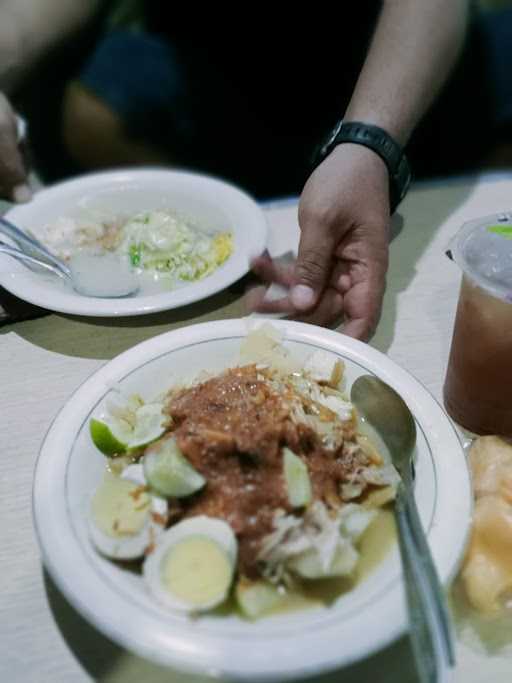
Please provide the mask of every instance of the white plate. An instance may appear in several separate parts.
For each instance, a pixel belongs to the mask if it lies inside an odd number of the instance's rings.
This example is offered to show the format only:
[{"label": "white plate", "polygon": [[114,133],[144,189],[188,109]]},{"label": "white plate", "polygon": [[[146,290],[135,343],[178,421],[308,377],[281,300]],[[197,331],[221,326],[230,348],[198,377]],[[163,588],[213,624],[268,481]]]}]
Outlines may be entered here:
[{"label": "white plate", "polygon": [[[406,614],[398,551],[394,548],[373,572],[348,593],[339,598],[333,606],[274,616],[252,624],[233,616],[206,616],[194,621],[159,606],[146,591],[141,578],[98,556],[89,542],[85,521],[85,502],[100,480],[104,470],[104,458],[92,445],[88,431],[89,419],[101,414],[107,392],[116,382],[129,392],[139,392],[147,399],[204,369],[217,371],[233,362],[249,324],[247,319],[200,324],[167,333],[138,345],[105,365],[81,386],[58,415],[46,436],[37,464],[34,488],[34,517],[45,564],[59,587],[76,609],[109,638],[147,658],[180,670],[221,675],[249,680],[292,679],[341,667],[363,658],[393,641],[406,630]],[[373,372],[396,389],[410,406],[417,423],[416,499],[440,577],[446,583],[454,574],[463,551],[470,523],[471,503],[470,481],[461,444],[444,411],[419,382],[379,352],[362,343],[332,331],[296,322],[273,321],[285,334],[286,343],[300,359],[319,347],[335,353],[345,360],[348,386],[361,374]]]},{"label": "white plate", "polygon": [[267,226],[263,212],[253,199],[236,187],[215,178],[184,172],[154,169],[116,171],[87,175],[39,191],[30,203],[11,208],[5,216],[19,227],[31,231],[37,237],[44,225],[62,216],[76,217],[85,210],[130,214],[153,209],[174,209],[191,217],[207,228],[214,230],[231,230],[234,238],[234,250],[230,258],[212,274],[201,281],[190,283],[173,290],[119,299],[104,299],[81,296],[62,284],[58,277],[36,274],[7,255],[0,255],[0,285],[15,295],[31,303],[59,312],[89,316],[128,316],[145,314],[179,307],[205,298],[227,287],[248,272],[250,259],[262,251],[266,243]]}]

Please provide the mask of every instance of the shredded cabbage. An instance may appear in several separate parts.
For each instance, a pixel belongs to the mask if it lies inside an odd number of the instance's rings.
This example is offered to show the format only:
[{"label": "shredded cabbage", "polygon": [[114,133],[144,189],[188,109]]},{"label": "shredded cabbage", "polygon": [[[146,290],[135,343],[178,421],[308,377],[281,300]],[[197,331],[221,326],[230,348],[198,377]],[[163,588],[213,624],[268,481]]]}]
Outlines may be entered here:
[{"label": "shredded cabbage", "polygon": [[341,492],[343,500],[347,500],[358,497],[366,489],[368,485],[383,487],[389,487],[395,492],[400,481],[400,477],[396,469],[390,462],[377,467],[372,466],[361,468],[355,471],[348,482],[343,484]]},{"label": "shredded cabbage", "polygon": [[[377,511],[368,509],[358,504],[347,504],[335,513],[330,513],[324,503],[317,500],[307,509],[302,517],[291,515],[277,514],[274,520],[274,531],[264,538],[258,556],[264,567],[263,573],[271,582],[280,582],[288,571],[299,573],[305,559],[309,568],[316,566],[316,578],[332,575],[335,562],[340,565],[340,554],[344,555],[344,572],[350,573],[360,556],[354,544],[377,515]],[[312,555],[315,561],[311,563]]]},{"label": "shredded cabbage", "polygon": [[187,281],[196,281],[210,274],[232,254],[232,234],[224,232],[211,235],[177,215],[161,211],[139,213],[122,227],[122,241],[120,249],[129,255],[133,266],[169,273],[176,279]]},{"label": "shredded cabbage", "polygon": [[89,250],[112,251],[129,257],[132,265],[138,268],[156,271],[168,275],[172,280],[194,281],[204,278],[225,262],[233,252],[233,237],[229,231],[209,233],[181,215],[168,211],[146,211],[131,217],[83,216],[79,219],[63,217],[46,227],[41,238],[44,244],[59,256],[67,260],[74,254],[84,249]]}]

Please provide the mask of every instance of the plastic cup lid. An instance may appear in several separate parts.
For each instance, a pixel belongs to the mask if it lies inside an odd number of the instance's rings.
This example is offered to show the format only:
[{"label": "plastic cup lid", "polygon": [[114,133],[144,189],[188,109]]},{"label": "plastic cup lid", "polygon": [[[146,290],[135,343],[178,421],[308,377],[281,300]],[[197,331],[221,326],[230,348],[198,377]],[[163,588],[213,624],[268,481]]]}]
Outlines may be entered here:
[{"label": "plastic cup lid", "polygon": [[512,211],[482,217],[465,223],[452,240],[449,246],[452,258],[475,283],[494,294],[512,303]]}]

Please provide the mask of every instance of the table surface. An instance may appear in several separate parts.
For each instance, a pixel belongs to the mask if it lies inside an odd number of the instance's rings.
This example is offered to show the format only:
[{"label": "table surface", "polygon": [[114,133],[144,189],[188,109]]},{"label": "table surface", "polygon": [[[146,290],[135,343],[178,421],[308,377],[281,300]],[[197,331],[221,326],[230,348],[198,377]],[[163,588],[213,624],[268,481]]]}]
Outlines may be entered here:
[{"label": "table surface", "polygon": [[[93,680],[110,681],[199,681],[204,679],[163,669],[134,656],[107,640],[71,607],[43,568],[31,518],[31,488],[35,461],[44,435],[56,414],[81,382],[111,358],[140,342],[168,330],[196,322],[243,315],[240,288],[234,287],[207,300],[180,310],[130,319],[88,319],[54,314],[35,320],[20,322],[0,328],[0,424],[3,442],[0,464],[0,549],[1,567],[0,592],[0,680],[63,683]],[[440,400],[460,279],[458,268],[443,255],[450,238],[466,219],[512,208],[512,175],[489,174],[414,185],[394,220],[388,281],[382,317],[371,344],[413,374]],[[475,628],[459,613],[457,652],[458,663],[454,678],[457,683],[509,681],[512,668],[512,627],[486,640],[477,640]],[[402,639],[386,650],[342,673],[344,683],[367,681],[412,683],[416,681],[407,639]],[[269,249],[274,256],[288,252],[298,243],[297,202],[293,199],[265,205],[270,228]],[[339,672],[319,679],[325,683],[341,679]],[[480,624],[478,633],[494,632],[492,626]]]}]

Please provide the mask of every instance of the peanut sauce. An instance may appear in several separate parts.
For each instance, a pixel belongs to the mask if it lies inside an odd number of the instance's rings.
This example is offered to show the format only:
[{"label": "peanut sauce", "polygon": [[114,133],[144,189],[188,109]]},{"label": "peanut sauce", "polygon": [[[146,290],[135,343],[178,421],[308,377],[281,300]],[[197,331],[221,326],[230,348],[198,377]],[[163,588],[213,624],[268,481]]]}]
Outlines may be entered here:
[{"label": "peanut sauce", "polygon": [[[323,444],[321,438],[310,426],[292,421],[292,402],[298,398],[291,387],[279,392],[275,389],[266,373],[251,365],[226,371],[200,384],[172,393],[164,410],[172,419],[172,432],[181,450],[195,469],[205,477],[207,484],[200,492],[179,501],[182,517],[206,515],[223,519],[231,525],[239,541],[239,567],[242,573],[251,578],[259,576],[257,557],[262,538],[272,531],[274,515],[278,509],[293,512],[288,500],[283,470],[282,447],[287,446],[307,463],[314,499],[322,499],[331,509],[343,505],[339,495],[340,486],[358,468],[368,464],[368,459],[361,449],[348,440],[335,450],[329,450]],[[354,436],[353,426],[348,424],[347,435]]]}]

